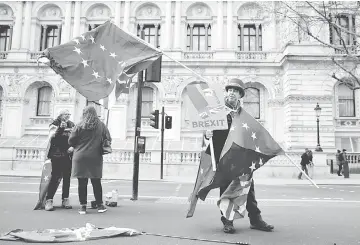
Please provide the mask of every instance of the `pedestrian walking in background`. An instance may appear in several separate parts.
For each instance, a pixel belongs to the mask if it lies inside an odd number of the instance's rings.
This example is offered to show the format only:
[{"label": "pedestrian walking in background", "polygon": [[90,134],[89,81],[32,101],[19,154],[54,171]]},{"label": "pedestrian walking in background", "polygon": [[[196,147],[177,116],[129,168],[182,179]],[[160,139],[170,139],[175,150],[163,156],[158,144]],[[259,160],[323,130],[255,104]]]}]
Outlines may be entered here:
[{"label": "pedestrian walking in background", "polygon": [[[310,159],[309,152],[308,148],[306,148],[304,153],[302,154],[301,159],[301,164],[300,162],[303,171],[308,175],[308,170],[307,165],[310,163]],[[298,176],[299,181],[300,180],[302,176],[302,172],[300,172]]]},{"label": "pedestrian walking in background", "polygon": [[73,160],[72,176],[78,179],[78,192],[80,204],[79,214],[86,214],[87,196],[87,189],[88,179],[90,179],[93,187],[93,191],[99,214],[108,211],[103,204],[103,195],[101,181],[103,170],[103,142],[106,140],[111,143],[111,137],[107,128],[103,122],[101,122],[97,115],[95,108],[92,106],[87,106],[83,111],[82,119],[80,123],[76,125],[76,126],[69,138],[69,144],[74,147]]},{"label": "pedestrian walking in background", "polygon": [[[336,163],[338,167],[337,175],[339,176],[343,176],[341,175],[342,171],[343,163],[342,161],[343,156],[341,155],[341,151],[339,150],[337,150],[336,157]],[[341,158],[342,160],[340,160],[340,156]]]},{"label": "pedestrian walking in background", "polygon": [[340,154],[340,158],[343,168],[343,172],[344,178],[349,178],[349,167],[348,162],[346,149],[343,149],[342,153]]},{"label": "pedestrian walking in background", "polygon": [[68,141],[69,137],[74,126],[74,123],[69,120],[70,114],[68,110],[62,110],[59,115],[50,125],[50,138],[51,138],[49,151],[47,156],[51,161],[52,170],[46,198],[45,207],[46,211],[54,211],[53,198],[57,190],[60,181],[63,179],[62,192],[62,203],[61,207],[68,209],[72,208],[69,201],[69,195],[71,172],[71,155],[73,149],[69,146]]},{"label": "pedestrian walking in background", "polygon": [[309,162],[308,167],[307,165],[308,169],[308,173],[310,174],[308,174],[310,178],[313,178],[314,170],[313,154],[311,150],[308,150]]}]

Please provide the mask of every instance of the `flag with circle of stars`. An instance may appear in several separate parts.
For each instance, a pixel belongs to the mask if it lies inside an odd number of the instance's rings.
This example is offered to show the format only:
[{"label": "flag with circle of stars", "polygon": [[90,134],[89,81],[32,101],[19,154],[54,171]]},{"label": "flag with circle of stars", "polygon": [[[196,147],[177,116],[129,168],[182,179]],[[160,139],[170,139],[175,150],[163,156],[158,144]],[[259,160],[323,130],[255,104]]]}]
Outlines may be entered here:
[{"label": "flag with circle of stars", "polygon": [[[254,171],[261,167],[269,160],[277,155],[284,154],[284,150],[280,146],[272,137],[269,133],[261,124],[242,108],[240,113],[236,113],[234,117],[224,146],[222,150],[217,168],[211,184],[201,189],[198,193],[200,199],[204,200],[211,189],[217,188],[226,182],[233,180],[241,176],[247,175],[251,178]],[[216,140],[213,136],[213,141],[216,142]]]},{"label": "flag with circle of stars", "polygon": [[114,24],[108,21],[98,27],[75,38],[68,42],[61,45],[46,49],[44,55],[49,61],[49,66],[80,93],[90,101],[95,101],[107,97],[113,90],[115,86],[120,87],[123,82],[128,83],[131,78],[138,72],[147,68],[158,58],[163,54],[159,51],[151,47],[144,42],[120,29]]}]

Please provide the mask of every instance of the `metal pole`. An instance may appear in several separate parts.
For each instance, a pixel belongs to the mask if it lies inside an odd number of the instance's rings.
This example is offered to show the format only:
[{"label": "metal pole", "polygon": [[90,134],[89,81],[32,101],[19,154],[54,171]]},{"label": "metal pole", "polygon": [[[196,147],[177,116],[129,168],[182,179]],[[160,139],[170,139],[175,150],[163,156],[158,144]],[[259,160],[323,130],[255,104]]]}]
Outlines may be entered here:
[{"label": "metal pole", "polygon": [[319,118],[317,118],[317,146],[315,150],[315,151],[320,152],[322,152],[323,151],[320,145],[319,129]]},{"label": "metal pole", "polygon": [[164,125],[164,120],[165,116],[164,105],[162,108],[162,114],[161,119],[162,123],[161,124],[161,169],[160,178],[163,179],[163,157],[164,141],[164,130],[165,132]]},{"label": "metal pole", "polygon": [[[134,150],[134,154],[133,175],[133,189],[132,196],[131,200],[137,200],[138,198],[138,191],[139,169],[139,154],[137,145],[138,137],[140,136],[141,130],[141,120],[142,98],[143,76],[143,71],[138,72],[137,94],[137,98],[136,115],[135,129]],[[142,31],[141,33],[141,37],[143,40],[144,36],[144,31]]]}]

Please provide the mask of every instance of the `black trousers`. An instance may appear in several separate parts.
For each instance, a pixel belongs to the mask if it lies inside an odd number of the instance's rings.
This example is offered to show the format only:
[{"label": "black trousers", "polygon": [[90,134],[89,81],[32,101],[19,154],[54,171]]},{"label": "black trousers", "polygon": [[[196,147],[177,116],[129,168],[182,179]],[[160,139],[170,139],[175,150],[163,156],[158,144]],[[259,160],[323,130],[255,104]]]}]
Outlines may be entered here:
[{"label": "black trousers", "polygon": [[[87,203],[87,192],[88,178],[78,178],[78,190],[79,200],[81,205],[86,205]],[[91,181],[93,187],[93,191],[95,198],[97,204],[99,205],[103,204],[102,195],[102,190],[101,179],[99,178],[92,178]]]},{"label": "black trousers", "polygon": [[69,196],[70,182],[71,174],[71,170],[72,166],[70,157],[69,156],[65,156],[63,157],[53,158],[51,159],[52,165],[52,170],[51,177],[49,185],[46,199],[53,199],[58,187],[61,180],[62,178],[63,180],[62,193],[62,199],[70,197]]},{"label": "black trousers", "polygon": [[339,166],[339,168],[337,172],[337,173],[340,177],[342,170],[343,164],[341,163],[337,166]]},{"label": "black trousers", "polygon": [[[257,205],[257,202],[255,196],[254,183],[253,179],[251,183],[251,184],[247,198],[247,201],[246,208],[248,212],[248,218],[249,216],[250,220],[254,220],[261,219],[261,215],[260,217],[261,212]],[[228,186],[230,185],[231,181],[225,185],[220,187],[220,196],[224,193]]]}]

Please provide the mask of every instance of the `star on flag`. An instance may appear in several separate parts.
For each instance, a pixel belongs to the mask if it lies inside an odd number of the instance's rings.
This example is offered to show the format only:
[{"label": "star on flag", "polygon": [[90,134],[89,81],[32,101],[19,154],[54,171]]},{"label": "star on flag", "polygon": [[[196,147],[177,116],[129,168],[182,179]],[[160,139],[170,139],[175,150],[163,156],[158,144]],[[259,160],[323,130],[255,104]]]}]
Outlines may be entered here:
[{"label": "star on flag", "polygon": [[81,62],[84,66],[84,68],[88,66],[89,66],[87,62],[88,62],[88,61],[82,58],[82,62]]},{"label": "star on flag", "polygon": [[248,123],[242,123],[242,127],[244,127],[247,131],[249,127],[247,124]]},{"label": "star on flag", "polygon": [[254,132],[253,131],[251,136],[253,139],[254,141],[256,138],[256,133]]},{"label": "star on flag", "polygon": [[230,131],[235,131],[236,126],[232,125],[230,129]]},{"label": "star on flag", "polygon": [[100,44],[100,49],[104,50],[103,51],[107,50],[104,46]]},{"label": "star on flag", "polygon": [[110,57],[116,58],[114,57],[118,56],[114,53],[116,52],[112,53],[110,51]]},{"label": "star on flag", "polygon": [[98,73],[98,72],[93,71],[93,74],[92,74],[96,79],[100,77]]},{"label": "star on flag", "polygon": [[73,51],[78,53],[80,55],[82,52],[80,48],[75,47],[75,49]]},{"label": "star on flag", "polygon": [[257,164],[254,162],[251,163],[253,164],[249,167],[252,171],[252,172],[257,169],[256,168],[255,166]]},{"label": "star on flag", "polygon": [[84,35],[79,36],[83,39],[84,42],[86,40]]},{"label": "star on flag", "polygon": [[91,37],[89,39],[93,42],[91,43],[95,44],[95,40],[93,36],[89,36]]},{"label": "star on flag", "polygon": [[75,43],[79,45],[80,43],[78,39],[74,39],[74,40],[72,41],[77,42]]},{"label": "star on flag", "polygon": [[45,183],[46,182],[49,180],[49,176],[45,176],[44,179]]}]

